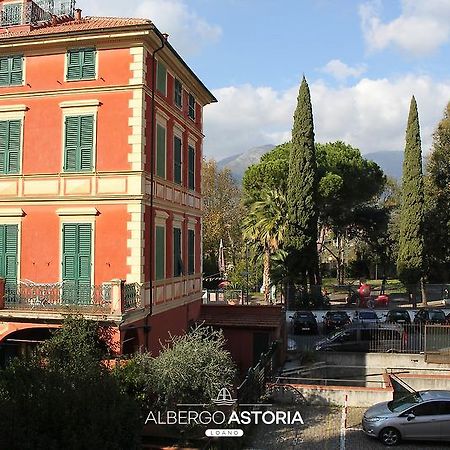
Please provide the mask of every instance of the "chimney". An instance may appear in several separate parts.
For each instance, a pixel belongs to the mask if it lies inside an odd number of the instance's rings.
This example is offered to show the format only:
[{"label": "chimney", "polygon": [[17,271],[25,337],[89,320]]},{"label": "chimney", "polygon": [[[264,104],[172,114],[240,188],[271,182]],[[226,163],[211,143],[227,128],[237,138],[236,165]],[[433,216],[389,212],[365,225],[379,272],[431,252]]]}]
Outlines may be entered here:
[{"label": "chimney", "polygon": [[56,15],[52,15],[51,22],[52,26],[56,26],[57,24],[57,19]]},{"label": "chimney", "polygon": [[82,10],[78,8],[79,9],[75,9],[75,21],[79,22],[80,20],[81,22],[82,16]]}]

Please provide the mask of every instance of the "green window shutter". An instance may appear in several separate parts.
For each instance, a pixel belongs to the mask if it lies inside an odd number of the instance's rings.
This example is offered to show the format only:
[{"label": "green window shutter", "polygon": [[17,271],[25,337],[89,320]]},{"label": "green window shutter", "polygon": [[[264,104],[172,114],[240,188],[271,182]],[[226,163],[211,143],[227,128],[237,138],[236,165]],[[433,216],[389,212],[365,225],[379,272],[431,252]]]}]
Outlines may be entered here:
[{"label": "green window shutter", "polygon": [[96,50],[93,48],[86,48],[82,49],[73,49],[68,51],[67,56],[67,80],[78,80],[95,78],[96,74]]},{"label": "green window shutter", "polygon": [[92,230],[91,224],[78,224],[78,268],[78,279],[79,281],[90,285],[91,273],[91,252]]},{"label": "green window shutter", "polygon": [[6,173],[6,160],[8,143],[9,127],[9,122],[7,121],[0,121],[0,173],[2,174]]},{"label": "green window shutter", "polygon": [[158,124],[157,127],[157,149],[156,154],[157,152],[156,159],[156,174],[162,178],[166,178],[166,131],[164,127]]},{"label": "green window shutter", "polygon": [[13,174],[19,172],[20,160],[21,134],[21,120],[12,120],[10,121],[0,121],[0,173],[5,174]]},{"label": "green window shutter", "polygon": [[0,86],[8,86],[10,77],[9,74],[9,57],[0,57]]},{"label": "green window shutter", "polygon": [[158,91],[165,96],[166,94],[166,90],[167,72],[165,67],[162,63],[158,61],[157,64],[157,69],[156,86]]},{"label": "green window shutter", "polygon": [[188,230],[188,274],[194,274],[195,272],[195,234],[194,230]]},{"label": "green window shutter", "polygon": [[63,280],[76,280],[77,268],[76,260],[77,258],[77,229],[78,231],[77,224],[64,224],[63,227],[63,275],[62,273]]},{"label": "green window shutter", "polygon": [[177,228],[173,228],[173,274],[175,278],[181,276],[183,269],[181,250],[181,229]]},{"label": "green window shutter", "polygon": [[78,282],[90,283],[91,275],[91,263],[92,229],[91,224],[63,224],[63,280]]},{"label": "green window shutter", "polygon": [[10,85],[21,85],[23,82],[23,59],[22,55],[15,55],[10,58]]},{"label": "green window shutter", "polygon": [[174,104],[181,108],[182,106],[182,82],[177,79],[175,79],[174,94]]},{"label": "green window shutter", "polygon": [[21,120],[10,120],[9,123],[9,135],[7,159],[6,161],[7,165],[7,173],[19,173],[20,157],[21,131]]},{"label": "green window shutter", "polygon": [[84,49],[82,52],[82,61],[81,74],[81,78],[85,79],[90,78],[95,78],[96,74],[96,53],[95,49],[92,48],[88,49]]},{"label": "green window shutter", "polygon": [[80,50],[69,50],[67,56],[67,80],[77,80],[81,78],[82,71],[81,66],[81,58],[82,58]]},{"label": "green window shutter", "polygon": [[65,141],[64,164],[64,171],[70,172],[83,171],[92,171],[93,167],[93,150],[94,128],[94,118],[91,114],[87,116],[68,116],[65,120]]},{"label": "green window shutter", "polygon": [[155,257],[155,279],[160,280],[165,278],[165,228],[161,226],[156,226],[156,234]]},{"label": "green window shutter", "polygon": [[195,120],[195,99],[193,95],[191,94],[189,94],[188,101],[188,116],[193,120]]},{"label": "green window shutter", "polygon": [[81,116],[80,121],[80,165],[78,169],[81,171],[92,171],[93,150],[94,128],[94,116]]},{"label": "green window shutter", "polygon": [[182,180],[182,142],[180,138],[176,136],[174,138],[174,182],[180,184],[181,184]]},{"label": "green window shutter", "polygon": [[17,280],[17,263],[18,241],[18,225],[0,225],[0,276],[5,278],[6,283],[15,283]]},{"label": "green window shutter", "polygon": [[189,189],[194,190],[195,190],[195,150],[192,146],[188,146],[188,185]]}]

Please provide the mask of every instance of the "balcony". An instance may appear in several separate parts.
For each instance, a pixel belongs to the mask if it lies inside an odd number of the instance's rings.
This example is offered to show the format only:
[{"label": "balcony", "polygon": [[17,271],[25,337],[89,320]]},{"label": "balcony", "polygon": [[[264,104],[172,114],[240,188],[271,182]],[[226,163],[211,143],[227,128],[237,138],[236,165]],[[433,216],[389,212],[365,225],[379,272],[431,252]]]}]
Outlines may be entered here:
[{"label": "balcony", "polygon": [[26,313],[30,315],[45,313],[64,313],[94,315],[121,316],[129,312],[141,308],[141,285],[137,283],[125,283],[121,280],[113,280],[94,286],[66,281],[55,283],[38,283],[28,280],[22,280],[13,284],[0,279],[0,309],[3,315],[6,311],[10,315],[22,315]]},{"label": "balcony", "polygon": [[0,26],[5,27],[24,25],[34,25],[51,20],[52,16],[61,17],[74,17],[75,0],[37,0],[35,1],[29,1],[25,3],[4,3],[0,4]]}]

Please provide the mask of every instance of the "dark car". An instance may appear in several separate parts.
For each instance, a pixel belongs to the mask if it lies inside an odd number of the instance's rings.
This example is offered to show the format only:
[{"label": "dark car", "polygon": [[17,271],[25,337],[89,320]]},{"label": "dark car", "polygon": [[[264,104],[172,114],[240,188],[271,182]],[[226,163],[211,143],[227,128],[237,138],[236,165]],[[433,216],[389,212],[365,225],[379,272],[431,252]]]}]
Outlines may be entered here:
[{"label": "dark car", "polygon": [[342,328],[347,325],[351,322],[349,315],[344,311],[328,311],[324,316],[323,320],[323,324],[325,333],[336,330]]},{"label": "dark car", "polygon": [[439,309],[420,309],[416,314],[414,318],[414,324],[447,324],[447,319],[443,310]]},{"label": "dark car", "polygon": [[356,352],[369,352],[373,351],[382,352],[398,352],[403,350],[405,344],[404,333],[402,327],[396,324],[389,324],[360,323],[356,324],[352,324],[347,328],[338,331],[317,342],[315,348],[317,351]]},{"label": "dark car", "polygon": [[318,326],[316,318],[314,314],[310,311],[297,311],[294,315],[292,319],[293,329],[293,333],[296,334],[307,333],[314,334],[318,334]]},{"label": "dark car", "polygon": [[377,314],[373,311],[369,310],[365,310],[363,311],[355,311],[353,321],[355,323],[370,323],[375,324],[379,323],[379,319]]},{"label": "dark car", "polygon": [[388,311],[385,321],[390,323],[409,324],[411,323],[411,319],[409,314],[407,310],[399,308],[395,309],[393,309]]}]

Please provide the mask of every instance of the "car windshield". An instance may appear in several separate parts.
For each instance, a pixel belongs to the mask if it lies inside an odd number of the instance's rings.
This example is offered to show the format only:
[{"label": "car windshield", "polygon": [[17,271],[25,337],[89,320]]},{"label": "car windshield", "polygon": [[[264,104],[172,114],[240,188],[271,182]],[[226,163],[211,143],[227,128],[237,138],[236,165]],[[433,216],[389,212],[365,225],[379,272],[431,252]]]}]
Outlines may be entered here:
[{"label": "car windshield", "polygon": [[294,316],[297,318],[306,318],[308,319],[312,317],[311,313],[298,313]]},{"label": "car windshield", "polygon": [[393,412],[401,412],[414,405],[423,402],[422,398],[418,392],[414,392],[410,394],[399,399],[388,402],[387,407]]},{"label": "car windshield", "polygon": [[406,311],[391,311],[389,315],[395,318],[406,318],[408,316],[408,312]]},{"label": "car windshield", "polygon": [[341,336],[345,333],[341,330],[337,330],[339,331],[336,331],[327,336],[327,339],[332,340],[339,336]]},{"label": "car windshield", "polygon": [[377,317],[376,313],[370,312],[360,312],[359,315],[360,318],[363,319],[376,319]]},{"label": "car windshield", "polygon": [[443,311],[437,310],[435,311],[430,311],[430,319],[435,320],[443,320],[445,319],[445,315]]},{"label": "car windshield", "polygon": [[337,320],[342,320],[347,318],[347,314],[344,312],[334,312],[329,314],[329,318]]}]

